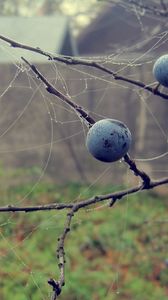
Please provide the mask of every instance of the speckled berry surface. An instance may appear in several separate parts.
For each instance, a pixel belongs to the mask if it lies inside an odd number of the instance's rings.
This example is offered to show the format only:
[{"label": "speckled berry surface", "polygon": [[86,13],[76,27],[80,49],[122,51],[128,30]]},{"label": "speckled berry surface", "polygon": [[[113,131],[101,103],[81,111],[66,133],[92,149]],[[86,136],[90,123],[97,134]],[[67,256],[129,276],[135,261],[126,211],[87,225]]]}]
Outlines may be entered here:
[{"label": "speckled berry surface", "polygon": [[166,87],[168,87],[168,54],[167,54],[165,55],[164,55],[158,58],[155,63],[153,67],[153,72],[154,76],[159,83]]},{"label": "speckled berry surface", "polygon": [[123,123],[117,120],[113,119],[104,119],[97,122],[89,129],[86,140],[86,145],[88,150],[92,155],[95,158],[101,161],[106,162],[112,162],[116,161],[120,159],[127,153],[131,143],[131,134],[127,126]]}]

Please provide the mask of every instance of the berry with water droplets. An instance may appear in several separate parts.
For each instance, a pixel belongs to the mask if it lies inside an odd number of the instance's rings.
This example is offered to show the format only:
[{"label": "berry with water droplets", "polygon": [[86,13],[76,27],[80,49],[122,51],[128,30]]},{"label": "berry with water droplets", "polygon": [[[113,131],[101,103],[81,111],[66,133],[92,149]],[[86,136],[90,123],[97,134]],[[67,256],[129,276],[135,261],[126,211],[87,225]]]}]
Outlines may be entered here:
[{"label": "berry with water droplets", "polygon": [[123,123],[117,120],[113,119],[102,119],[94,124],[89,130],[87,136],[86,141],[86,145],[88,150],[91,154],[92,156],[101,161],[106,162],[113,162],[119,160],[127,153],[131,143],[132,137],[131,139],[131,134],[127,126]]}]

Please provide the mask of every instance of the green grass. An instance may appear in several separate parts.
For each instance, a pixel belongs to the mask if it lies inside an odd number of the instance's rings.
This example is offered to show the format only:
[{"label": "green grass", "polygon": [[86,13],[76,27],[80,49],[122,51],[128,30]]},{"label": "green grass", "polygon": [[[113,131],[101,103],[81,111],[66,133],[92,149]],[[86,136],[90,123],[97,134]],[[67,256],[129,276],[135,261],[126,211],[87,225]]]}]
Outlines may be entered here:
[{"label": "green grass", "polygon": [[[165,261],[168,257],[168,229],[167,222],[159,222],[167,219],[168,205],[165,198],[160,198],[154,193],[143,192],[124,199],[116,204],[114,208],[95,209],[79,211],[74,217],[71,231],[66,241],[66,283],[60,299],[65,300],[127,300],[166,300],[168,296],[168,268]],[[51,290],[47,283],[48,279],[52,277],[57,278],[59,274],[55,252],[57,244],[57,239],[63,228],[66,212],[62,211],[51,211],[49,212],[0,214],[0,275],[1,279],[0,288],[0,300],[45,300],[50,299]],[[1,205],[16,203],[20,205],[60,202],[72,202],[73,200],[84,199],[91,196],[115,191],[115,187],[105,187],[95,186],[89,189],[85,186],[75,183],[62,186],[58,186],[48,182],[39,183],[30,193],[33,184],[28,182],[13,184],[5,187],[1,180],[0,188],[1,194]],[[29,194],[27,199],[23,200],[25,194]],[[22,176],[22,173],[13,176]]]}]

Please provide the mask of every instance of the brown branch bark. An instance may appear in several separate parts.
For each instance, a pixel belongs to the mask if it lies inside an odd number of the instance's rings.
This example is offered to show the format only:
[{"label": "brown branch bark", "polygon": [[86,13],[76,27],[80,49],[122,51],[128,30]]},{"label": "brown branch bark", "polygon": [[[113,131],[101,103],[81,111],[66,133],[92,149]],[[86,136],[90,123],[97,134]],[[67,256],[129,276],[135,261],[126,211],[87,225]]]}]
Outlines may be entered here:
[{"label": "brown branch bark", "polygon": [[66,96],[59,91],[43,76],[34,65],[29,63],[26,59],[22,57],[22,59],[31,69],[35,74],[38,79],[41,80],[46,87],[46,89],[49,93],[54,95],[56,96],[65,103],[73,109],[79,117],[83,119],[88,126],[89,127],[96,122],[94,120],[91,116],[90,117],[87,111],[82,107],[73,102],[70,98]]},{"label": "brown branch bark", "polygon": [[66,221],[62,235],[58,238],[57,257],[58,261],[58,265],[60,272],[60,276],[58,281],[54,280],[55,279],[51,279],[47,282],[53,287],[53,294],[52,299],[55,300],[56,300],[59,295],[61,294],[62,288],[65,284],[65,264],[66,262],[65,257],[65,253],[64,246],[66,237],[70,230],[71,224],[72,219],[74,215],[76,205],[74,205],[70,212],[67,215]]},{"label": "brown branch bark", "polygon": [[23,212],[28,213],[38,211],[58,210],[69,209],[73,209],[75,205],[77,210],[78,210],[82,208],[108,200],[113,199],[121,199],[125,196],[129,194],[133,194],[139,191],[140,190],[149,190],[162,185],[168,184],[168,177],[158,180],[154,180],[150,179],[150,181],[148,185],[144,185],[143,181],[142,184],[131,188],[116,192],[103,195],[94,196],[94,197],[81,201],[77,203],[71,203],[65,204],[67,203],[60,204],[54,203],[46,205],[30,206],[21,207],[17,206],[9,205],[2,207],[0,207],[0,212]]},{"label": "brown branch bark", "polygon": [[94,61],[78,58],[68,56],[54,55],[41,49],[38,47],[33,47],[23,44],[17,42],[13,40],[2,35],[0,35],[0,39],[10,44],[12,46],[10,47],[19,48],[29,51],[34,52],[47,57],[50,60],[54,60],[63,63],[67,65],[81,65],[89,67],[95,68],[108,74],[112,75],[112,79],[129,83],[130,84],[134,85],[143,89],[146,90],[154,95],[156,95],[164,99],[168,99],[168,94],[163,93],[158,90],[159,89],[155,90],[155,89],[140,81],[131,79],[124,76],[117,75],[114,71],[106,67],[102,64],[98,63]]},{"label": "brown branch bark", "polygon": [[132,160],[128,154],[127,153],[124,157],[124,161],[129,165],[130,170],[132,170],[135,176],[139,176],[142,180],[144,186],[146,187],[150,186],[150,182],[151,180],[149,176],[150,175],[148,175],[143,171],[138,169],[136,163]]}]

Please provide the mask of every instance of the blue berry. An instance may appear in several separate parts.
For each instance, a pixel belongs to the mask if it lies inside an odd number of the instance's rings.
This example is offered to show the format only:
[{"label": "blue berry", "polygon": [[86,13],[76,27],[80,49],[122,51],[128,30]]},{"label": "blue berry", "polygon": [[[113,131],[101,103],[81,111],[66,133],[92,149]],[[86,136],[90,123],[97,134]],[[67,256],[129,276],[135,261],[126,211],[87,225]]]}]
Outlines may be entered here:
[{"label": "blue berry", "polygon": [[118,160],[122,158],[127,152],[130,146],[131,142],[131,134],[129,130],[125,124],[117,120],[111,119],[104,119],[97,122],[89,129],[86,140],[86,145],[88,149],[88,150],[92,155],[92,156],[101,161],[106,162],[113,162]]},{"label": "blue berry", "polygon": [[153,73],[157,81],[161,84],[166,87],[168,87],[168,54],[167,54],[165,55],[164,55],[158,58],[155,63],[153,67]]}]

